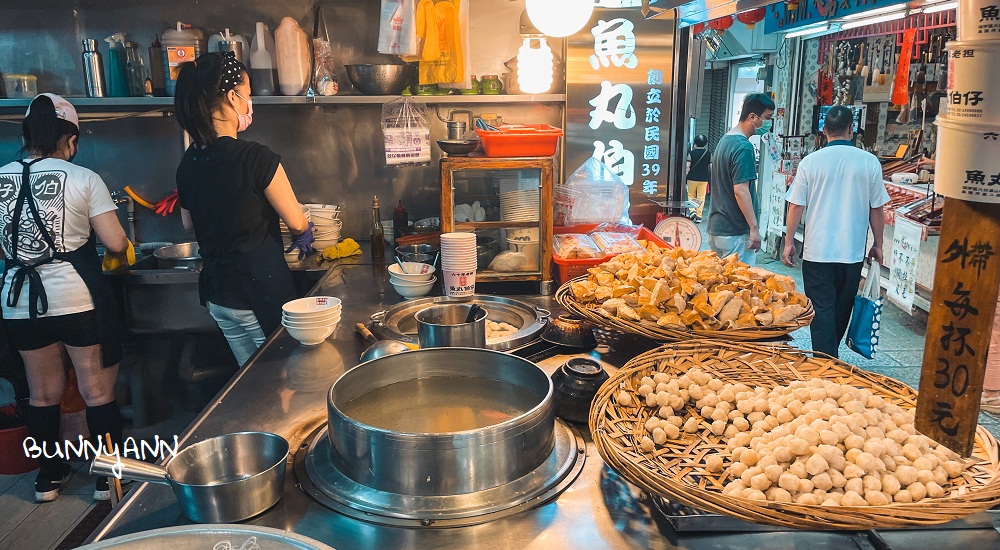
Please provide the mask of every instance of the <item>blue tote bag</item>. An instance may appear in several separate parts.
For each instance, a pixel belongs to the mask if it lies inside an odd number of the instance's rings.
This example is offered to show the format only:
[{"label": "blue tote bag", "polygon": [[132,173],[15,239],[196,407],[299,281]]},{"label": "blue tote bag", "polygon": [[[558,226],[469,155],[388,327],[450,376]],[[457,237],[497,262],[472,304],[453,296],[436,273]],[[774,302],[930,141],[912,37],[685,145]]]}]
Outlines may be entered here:
[{"label": "blue tote bag", "polygon": [[870,266],[865,284],[855,299],[851,318],[847,333],[846,341],[849,348],[864,357],[870,359],[874,358],[879,339],[879,331],[883,300],[881,295],[880,280],[881,267],[879,263],[873,261]]}]

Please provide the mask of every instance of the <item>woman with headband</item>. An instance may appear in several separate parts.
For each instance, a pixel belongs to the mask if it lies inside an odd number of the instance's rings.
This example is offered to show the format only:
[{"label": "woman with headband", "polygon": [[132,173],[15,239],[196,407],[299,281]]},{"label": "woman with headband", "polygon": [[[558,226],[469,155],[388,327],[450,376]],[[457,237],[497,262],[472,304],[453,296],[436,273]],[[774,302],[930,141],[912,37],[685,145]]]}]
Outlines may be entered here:
[{"label": "woman with headband", "polygon": [[301,255],[312,253],[312,223],[305,218],[277,154],[262,144],[238,139],[238,133],[247,130],[254,116],[247,69],[230,53],[206,53],[195,61],[181,65],[175,95],[175,112],[181,127],[190,135],[192,143],[183,156],[175,175],[184,228],[194,231],[204,263],[199,283],[201,299],[224,334],[239,364],[243,365],[271,332],[279,326],[282,304],[296,297],[290,271],[284,258],[279,223],[283,221],[295,237],[291,250],[298,249]]}]

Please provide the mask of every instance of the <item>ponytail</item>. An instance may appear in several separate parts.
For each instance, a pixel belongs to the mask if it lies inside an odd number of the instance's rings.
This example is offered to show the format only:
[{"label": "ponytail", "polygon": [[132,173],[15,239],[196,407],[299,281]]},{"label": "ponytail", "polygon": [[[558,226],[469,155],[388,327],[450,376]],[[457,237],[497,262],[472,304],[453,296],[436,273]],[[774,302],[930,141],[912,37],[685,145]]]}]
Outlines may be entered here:
[{"label": "ponytail", "polygon": [[79,130],[74,124],[58,117],[52,99],[46,95],[38,95],[30,104],[29,111],[22,123],[22,130],[24,142],[23,151],[43,157],[48,157],[57,152],[61,140],[66,136],[79,136]]},{"label": "ponytail", "polygon": [[223,55],[219,53],[209,53],[199,56],[195,61],[182,64],[177,79],[174,102],[175,114],[180,125],[191,137],[195,144],[202,147],[215,143],[218,138],[213,119],[215,114],[221,107],[225,94],[223,83],[224,70]]}]

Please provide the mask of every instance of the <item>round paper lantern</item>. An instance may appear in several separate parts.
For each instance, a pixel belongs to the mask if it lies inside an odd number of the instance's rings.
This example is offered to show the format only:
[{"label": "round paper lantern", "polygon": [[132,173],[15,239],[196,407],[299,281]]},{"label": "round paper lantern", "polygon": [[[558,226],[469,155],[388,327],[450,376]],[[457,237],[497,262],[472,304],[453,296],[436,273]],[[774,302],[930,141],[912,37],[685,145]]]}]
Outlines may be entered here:
[{"label": "round paper lantern", "polygon": [[755,24],[763,20],[766,14],[766,10],[763,6],[752,10],[738,13],[736,17],[739,21],[745,24],[747,29],[754,29]]},{"label": "round paper lantern", "polygon": [[594,0],[527,0],[525,7],[530,20],[540,32],[552,37],[563,37],[568,36],[582,29],[589,22],[594,10]]},{"label": "round paper lantern", "polygon": [[693,29],[693,33],[696,37],[701,35],[705,30],[707,26],[705,22],[694,24]]},{"label": "round paper lantern", "polygon": [[721,33],[730,28],[734,23],[734,18],[730,15],[714,19],[708,22],[708,26],[712,29],[717,31]]}]

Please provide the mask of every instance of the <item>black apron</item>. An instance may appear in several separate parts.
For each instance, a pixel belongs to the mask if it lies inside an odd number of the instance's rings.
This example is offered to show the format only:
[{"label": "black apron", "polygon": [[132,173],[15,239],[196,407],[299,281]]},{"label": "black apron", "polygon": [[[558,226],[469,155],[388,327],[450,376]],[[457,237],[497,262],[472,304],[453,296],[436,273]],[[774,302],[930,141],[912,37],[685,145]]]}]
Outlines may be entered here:
[{"label": "black apron", "polygon": [[[280,326],[282,306],[287,302],[297,297],[289,268],[284,258],[280,237],[268,234],[262,242],[251,250],[244,252],[233,252],[217,257],[206,257],[200,279],[202,303],[212,301],[209,289],[221,284],[229,285],[240,290],[240,298],[254,314],[265,336],[269,336]],[[230,307],[223,303],[215,305]]]},{"label": "black apron", "polygon": [[[90,293],[98,325],[103,367],[115,366],[121,361],[124,330],[112,287],[103,274],[101,263],[96,250],[95,238],[92,232],[85,244],[73,251],[59,253],[51,236],[40,217],[34,198],[30,196],[30,166],[41,159],[36,159],[29,162],[19,161],[23,168],[21,182],[13,213],[12,228],[12,257],[6,260],[2,281],[6,279],[8,273],[13,268],[13,276],[6,302],[9,308],[18,305],[23,284],[27,283],[29,317],[34,320],[48,311],[48,299],[37,267],[57,260],[67,262],[76,270]],[[25,203],[44,241],[48,245],[50,253],[48,257],[29,262],[21,262],[17,253],[21,218]]]}]

